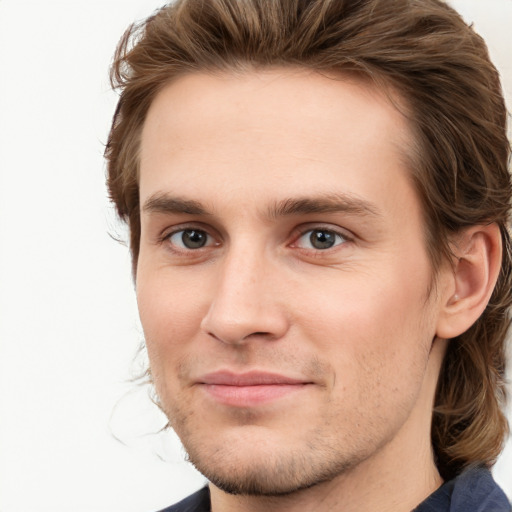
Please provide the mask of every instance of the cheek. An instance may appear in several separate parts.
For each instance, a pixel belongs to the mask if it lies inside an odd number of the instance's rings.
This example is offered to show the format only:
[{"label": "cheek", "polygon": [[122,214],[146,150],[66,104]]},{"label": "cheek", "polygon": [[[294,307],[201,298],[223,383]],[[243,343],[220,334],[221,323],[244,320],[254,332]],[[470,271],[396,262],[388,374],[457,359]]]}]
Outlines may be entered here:
[{"label": "cheek", "polygon": [[304,330],[304,339],[315,340],[318,349],[336,366],[337,378],[342,386],[345,382],[361,382],[361,387],[380,379],[389,392],[400,383],[415,378],[422,372],[427,361],[430,345],[435,333],[432,309],[427,299],[430,277],[428,272],[416,273],[411,280],[399,265],[393,266],[389,265],[385,272],[364,273],[364,279],[361,274],[340,276],[337,281],[332,279],[321,284],[322,293],[308,295],[308,300],[296,305],[296,310],[301,312],[301,318],[295,320]]},{"label": "cheek", "polygon": [[190,283],[180,283],[173,276],[154,273],[141,272],[137,278],[137,299],[140,318],[143,328],[153,379],[160,394],[161,390],[159,384],[165,382],[166,386],[171,385],[176,380],[177,370],[184,355],[190,348],[191,341],[197,336],[205,305],[201,301],[201,292]]},{"label": "cheek", "polygon": [[[329,361],[335,373],[330,403],[325,415],[342,430],[350,431],[357,425],[366,429],[368,436],[378,438],[383,427],[391,433],[405,421],[420,393],[429,357],[430,342],[433,336],[429,331],[429,313],[425,306],[425,294],[420,292],[421,286],[409,288],[405,286],[393,294],[382,282],[380,287],[350,290],[348,286],[337,294],[339,300],[323,301],[324,306],[315,308],[319,311],[316,321],[307,323],[308,333],[303,337],[316,340],[316,349],[325,361]],[[351,416],[347,416],[346,411],[351,411]],[[305,319],[310,316],[305,312]]]},{"label": "cheek", "polygon": [[197,329],[204,309],[203,291],[200,285],[186,278],[181,278],[175,272],[142,272],[138,275],[136,288],[138,306],[142,324],[148,341],[166,340],[167,343],[178,343],[186,331],[193,331]]},{"label": "cheek", "polygon": [[336,340],[335,344],[350,342],[350,338],[367,338],[369,342],[389,346],[389,343],[401,343],[405,335],[420,330],[419,322],[423,323],[423,319],[428,318],[428,279],[423,279],[410,282],[398,278],[392,271],[388,269],[385,280],[377,275],[367,275],[365,279],[350,275],[342,276],[337,280],[332,280],[317,284],[320,291],[316,293],[296,293],[294,310],[301,316],[295,322],[306,326],[309,331],[322,330],[331,333],[324,341]]}]

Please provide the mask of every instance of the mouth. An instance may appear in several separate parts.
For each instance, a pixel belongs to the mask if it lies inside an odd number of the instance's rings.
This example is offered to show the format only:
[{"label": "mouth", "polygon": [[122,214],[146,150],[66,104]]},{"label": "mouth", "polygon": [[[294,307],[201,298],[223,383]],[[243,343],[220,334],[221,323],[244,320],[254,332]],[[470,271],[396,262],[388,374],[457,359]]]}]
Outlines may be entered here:
[{"label": "mouth", "polygon": [[236,407],[252,407],[262,404],[272,402],[303,390],[314,383],[273,373],[255,371],[243,373],[235,373],[228,371],[220,371],[205,375],[199,379],[198,383],[210,398],[221,404]]}]

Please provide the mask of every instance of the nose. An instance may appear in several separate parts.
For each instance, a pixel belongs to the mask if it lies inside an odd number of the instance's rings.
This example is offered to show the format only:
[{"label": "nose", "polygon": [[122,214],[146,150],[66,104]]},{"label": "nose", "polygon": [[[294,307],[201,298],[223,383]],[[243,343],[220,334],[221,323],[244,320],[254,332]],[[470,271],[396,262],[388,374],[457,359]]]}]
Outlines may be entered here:
[{"label": "nose", "polygon": [[279,270],[264,258],[262,254],[256,254],[246,247],[240,250],[234,250],[223,259],[220,271],[216,279],[211,302],[206,314],[201,323],[202,330],[212,337],[226,344],[239,345],[254,339],[261,339],[272,341],[282,338],[288,329],[288,320],[281,302],[282,296],[277,287]]}]

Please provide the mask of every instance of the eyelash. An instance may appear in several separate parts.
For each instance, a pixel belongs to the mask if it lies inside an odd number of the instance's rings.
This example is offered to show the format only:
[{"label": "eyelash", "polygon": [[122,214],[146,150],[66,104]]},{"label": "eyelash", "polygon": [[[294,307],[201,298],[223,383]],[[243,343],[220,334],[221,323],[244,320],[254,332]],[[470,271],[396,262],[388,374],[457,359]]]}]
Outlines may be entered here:
[{"label": "eyelash", "polygon": [[[353,241],[353,237],[347,234],[346,232],[339,229],[334,229],[330,226],[314,225],[307,225],[296,229],[292,236],[293,241],[288,246],[305,252],[319,254],[317,255],[328,253],[345,244]],[[218,242],[215,242],[215,237],[206,229],[202,227],[192,225],[190,226],[180,226],[164,234],[159,238],[159,242],[167,245],[172,252],[185,255],[195,253],[198,255],[210,247],[222,245]],[[334,245],[322,249],[299,247],[298,242],[310,232],[310,237],[315,231],[334,235],[335,238]],[[206,244],[196,248],[180,247],[171,242],[172,237],[181,234],[181,237],[187,231],[199,233],[207,237]],[[209,243],[212,239],[214,243]]]},{"label": "eyelash", "polygon": [[[183,226],[174,229],[173,231],[164,234],[159,240],[160,243],[166,243],[173,252],[181,254],[189,254],[192,252],[202,252],[201,249],[207,248],[213,246],[209,244],[196,248],[179,247],[171,242],[171,238],[181,233],[183,238],[183,234],[188,231],[200,233],[206,235],[207,239],[215,240],[215,237],[208,232],[208,230],[202,227],[190,226]],[[220,245],[219,243],[214,243],[213,245]]]},{"label": "eyelash", "polygon": [[[353,238],[343,231],[330,227],[318,225],[313,226],[309,226],[300,230],[290,246],[305,250],[306,251],[311,251],[317,253],[325,253],[340,246],[345,244],[345,243],[353,241]],[[322,232],[326,234],[334,235],[335,238],[334,245],[322,249],[316,248],[302,248],[297,245],[298,241],[309,233],[310,235],[310,240],[312,243],[311,237],[314,232]]]}]

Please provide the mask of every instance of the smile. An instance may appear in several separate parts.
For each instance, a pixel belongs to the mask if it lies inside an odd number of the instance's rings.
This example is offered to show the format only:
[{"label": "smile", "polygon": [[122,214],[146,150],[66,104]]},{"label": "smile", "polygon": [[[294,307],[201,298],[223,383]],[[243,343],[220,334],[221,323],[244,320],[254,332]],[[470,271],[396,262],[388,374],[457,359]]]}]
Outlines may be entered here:
[{"label": "smile", "polygon": [[206,393],[216,401],[224,405],[235,407],[251,407],[274,401],[302,390],[312,383],[308,381],[299,380],[276,374],[260,372],[252,372],[241,374],[236,374],[229,372],[216,372],[203,377],[199,383]]}]

